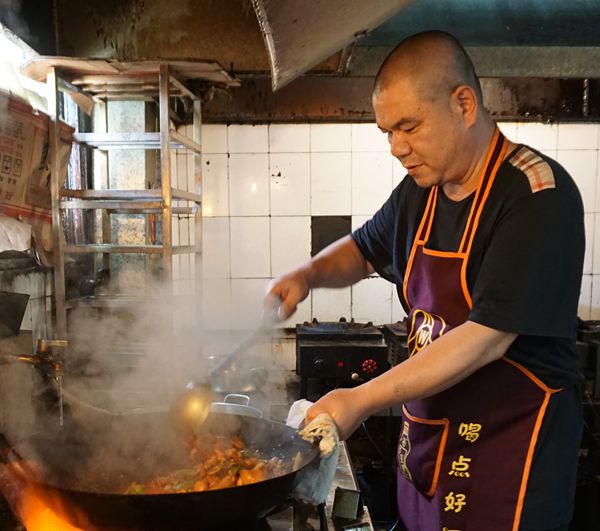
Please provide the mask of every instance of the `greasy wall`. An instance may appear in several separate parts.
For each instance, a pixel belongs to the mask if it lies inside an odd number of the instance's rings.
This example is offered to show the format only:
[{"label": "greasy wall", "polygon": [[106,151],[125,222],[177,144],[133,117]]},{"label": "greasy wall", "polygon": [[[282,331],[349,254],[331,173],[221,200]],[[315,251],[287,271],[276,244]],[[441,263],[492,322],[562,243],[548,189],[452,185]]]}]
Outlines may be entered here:
[{"label": "greasy wall", "polygon": [[84,2],[77,0],[58,0],[59,54],[84,57],[108,57],[127,60],[154,58],[203,59],[216,60],[229,69],[233,65],[234,70],[269,70],[268,59],[251,2],[246,0],[171,0],[167,2],[160,0],[91,0]]}]

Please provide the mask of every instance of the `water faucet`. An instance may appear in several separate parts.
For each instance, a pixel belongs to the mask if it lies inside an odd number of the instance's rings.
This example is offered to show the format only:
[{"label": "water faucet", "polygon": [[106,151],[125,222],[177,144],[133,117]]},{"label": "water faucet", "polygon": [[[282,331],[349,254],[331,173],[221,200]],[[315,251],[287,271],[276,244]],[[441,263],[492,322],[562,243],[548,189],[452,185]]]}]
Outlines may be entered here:
[{"label": "water faucet", "polygon": [[8,364],[17,362],[29,364],[41,369],[48,367],[51,374],[56,381],[62,375],[63,365],[63,354],[68,345],[68,340],[52,339],[44,339],[38,339],[36,354],[30,355],[19,355],[0,352],[0,365]]}]

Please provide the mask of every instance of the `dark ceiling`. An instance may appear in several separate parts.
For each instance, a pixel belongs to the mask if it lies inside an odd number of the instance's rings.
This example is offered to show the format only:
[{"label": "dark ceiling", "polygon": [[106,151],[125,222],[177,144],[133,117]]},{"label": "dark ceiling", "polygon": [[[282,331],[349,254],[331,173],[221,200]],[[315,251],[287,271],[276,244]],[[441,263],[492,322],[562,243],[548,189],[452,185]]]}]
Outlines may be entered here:
[{"label": "dark ceiling", "polygon": [[[207,121],[372,120],[370,97],[371,78],[386,54],[404,37],[423,30],[440,29],[454,33],[467,48],[480,75],[491,79],[487,89],[491,104],[498,116],[544,119],[591,119],[600,115],[600,0],[416,0],[368,34],[362,37],[274,95],[270,91],[269,59],[250,0],[65,0],[0,0],[0,20],[41,54],[86,57],[108,57],[127,60],[166,58],[215,60],[243,79],[242,87],[228,96],[218,95],[205,108]],[[20,5],[20,12],[8,11],[7,5]],[[303,0],[286,0],[296,3],[301,14]]]},{"label": "dark ceiling", "polygon": [[417,0],[374,30],[359,42],[359,46],[392,46],[408,35],[431,29],[445,30],[457,36],[465,46],[600,46],[600,1],[596,0]]}]

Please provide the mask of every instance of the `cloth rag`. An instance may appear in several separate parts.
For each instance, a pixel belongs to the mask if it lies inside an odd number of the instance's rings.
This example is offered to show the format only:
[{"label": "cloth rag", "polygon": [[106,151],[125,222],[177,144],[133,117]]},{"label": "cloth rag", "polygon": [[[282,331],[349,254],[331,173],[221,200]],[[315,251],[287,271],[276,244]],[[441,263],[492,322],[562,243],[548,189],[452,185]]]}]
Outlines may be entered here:
[{"label": "cloth rag", "polygon": [[15,250],[18,251],[26,251],[32,248],[31,237],[31,226],[18,220],[8,216],[0,215],[0,252]]},{"label": "cloth rag", "polygon": [[[311,443],[319,442],[321,459],[307,467],[306,472],[302,474],[301,478],[294,492],[294,496],[299,500],[317,505],[325,503],[333,482],[338,462],[340,450],[340,444],[337,428],[332,418],[327,414],[323,413],[314,418],[310,423],[298,432],[301,437]],[[305,417],[306,412],[313,402],[303,399],[295,402],[291,407],[286,422],[288,426],[298,429]]]}]

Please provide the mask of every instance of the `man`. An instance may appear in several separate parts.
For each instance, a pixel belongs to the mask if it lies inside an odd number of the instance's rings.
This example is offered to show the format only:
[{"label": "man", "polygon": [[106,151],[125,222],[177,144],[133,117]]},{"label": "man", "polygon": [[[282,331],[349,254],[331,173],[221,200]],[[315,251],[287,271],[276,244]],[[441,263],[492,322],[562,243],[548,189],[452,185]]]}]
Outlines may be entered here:
[{"label": "man", "polygon": [[282,299],[282,317],[289,316],[314,287],[346,287],[375,272],[395,283],[408,317],[410,359],[356,388],[332,390],[308,410],[307,421],[324,411],[333,416],[342,438],[347,438],[370,414],[400,403],[404,407],[398,454],[398,506],[401,521],[409,531],[477,531],[566,530],[572,514],[577,454],[581,431],[579,375],[575,345],[576,317],[584,250],[583,209],[580,195],[571,177],[554,161],[532,149],[506,141],[483,106],[480,86],[469,57],[453,36],[440,32],[427,32],[407,38],[387,57],[377,76],[372,100],[377,123],[389,139],[392,155],[399,159],[408,174],[373,218],[351,235],[335,242],[297,270],[272,281],[267,292]]}]

